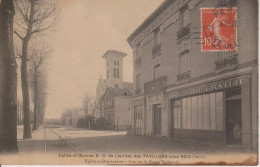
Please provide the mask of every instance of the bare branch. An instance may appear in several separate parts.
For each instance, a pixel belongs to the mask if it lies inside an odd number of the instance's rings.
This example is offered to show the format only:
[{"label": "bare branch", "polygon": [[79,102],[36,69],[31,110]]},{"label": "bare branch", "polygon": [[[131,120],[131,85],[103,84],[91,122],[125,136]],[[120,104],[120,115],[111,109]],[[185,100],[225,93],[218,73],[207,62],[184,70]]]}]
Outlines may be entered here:
[{"label": "bare branch", "polygon": [[22,41],[24,39],[20,34],[15,31],[14,32]]}]

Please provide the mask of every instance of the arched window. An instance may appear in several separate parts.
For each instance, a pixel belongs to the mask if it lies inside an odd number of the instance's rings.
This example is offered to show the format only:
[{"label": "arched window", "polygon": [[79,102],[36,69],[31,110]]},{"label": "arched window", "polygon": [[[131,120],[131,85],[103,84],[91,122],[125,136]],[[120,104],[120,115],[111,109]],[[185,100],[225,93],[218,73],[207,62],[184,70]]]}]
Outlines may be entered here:
[{"label": "arched window", "polygon": [[119,68],[117,68],[117,78],[119,78]]}]

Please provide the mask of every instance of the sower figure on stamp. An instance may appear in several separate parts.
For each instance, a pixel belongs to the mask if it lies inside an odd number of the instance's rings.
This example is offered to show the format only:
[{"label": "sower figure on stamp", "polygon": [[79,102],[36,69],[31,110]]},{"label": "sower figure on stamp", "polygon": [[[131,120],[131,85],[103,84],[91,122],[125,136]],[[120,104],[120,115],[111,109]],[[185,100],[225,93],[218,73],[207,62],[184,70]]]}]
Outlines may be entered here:
[{"label": "sower figure on stamp", "polygon": [[218,12],[220,11],[215,11],[214,13],[216,17],[214,19],[211,24],[207,27],[209,30],[214,32],[215,37],[214,38],[213,37],[214,41],[212,41],[212,45],[216,48],[220,48],[220,47],[225,45],[228,44],[228,38],[223,35],[222,35],[220,28],[222,26],[231,26],[231,24],[228,24],[225,20],[229,19],[225,16],[221,14],[223,13],[222,11]]}]

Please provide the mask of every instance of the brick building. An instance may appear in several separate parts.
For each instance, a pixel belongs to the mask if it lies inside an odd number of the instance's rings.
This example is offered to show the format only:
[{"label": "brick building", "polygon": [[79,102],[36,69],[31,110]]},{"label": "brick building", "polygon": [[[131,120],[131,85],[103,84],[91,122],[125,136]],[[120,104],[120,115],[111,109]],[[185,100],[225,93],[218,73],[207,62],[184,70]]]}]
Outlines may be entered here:
[{"label": "brick building", "polygon": [[[241,0],[166,0],[129,36],[127,40],[133,49],[134,68],[134,96],[131,102],[133,125],[136,134],[140,135],[164,137],[182,140],[190,140],[227,145],[237,145],[245,148],[258,149],[258,81],[257,18],[257,2],[253,0],[246,1]],[[203,50],[203,46],[209,43],[213,45],[212,41],[202,39],[204,28],[202,24],[202,10],[207,8],[211,9],[217,20],[224,12],[234,11],[234,21],[230,24],[234,30],[231,37],[236,39],[235,45],[229,50],[222,51],[217,49],[213,51],[207,51]],[[212,29],[211,25],[207,25],[207,31]],[[221,21],[220,26],[226,26]],[[234,135],[234,131],[241,135]],[[219,13],[215,11],[219,9]]]}]

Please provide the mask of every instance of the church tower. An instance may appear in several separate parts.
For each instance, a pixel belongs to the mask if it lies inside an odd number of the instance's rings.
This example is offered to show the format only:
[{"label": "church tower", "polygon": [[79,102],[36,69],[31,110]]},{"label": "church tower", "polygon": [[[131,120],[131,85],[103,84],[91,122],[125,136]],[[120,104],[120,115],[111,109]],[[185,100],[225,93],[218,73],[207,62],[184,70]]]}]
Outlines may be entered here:
[{"label": "church tower", "polygon": [[108,50],[103,56],[102,58],[104,58],[106,62],[106,83],[109,87],[118,88],[122,89],[123,87],[123,58],[128,54],[115,50]]}]

